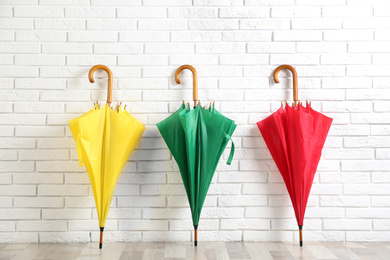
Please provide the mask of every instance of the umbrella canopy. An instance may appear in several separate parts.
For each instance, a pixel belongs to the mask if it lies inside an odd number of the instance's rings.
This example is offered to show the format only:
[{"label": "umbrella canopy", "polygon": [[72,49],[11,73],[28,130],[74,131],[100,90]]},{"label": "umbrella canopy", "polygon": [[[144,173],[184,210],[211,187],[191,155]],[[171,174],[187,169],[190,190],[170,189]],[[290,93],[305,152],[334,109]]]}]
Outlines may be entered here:
[{"label": "umbrella canopy", "polygon": [[321,152],[331,125],[332,119],[312,109],[311,105],[307,102],[305,107],[298,102],[297,83],[297,75],[295,69],[288,65],[283,65],[278,67],[274,74],[275,82],[279,83],[277,75],[280,70],[285,68],[293,71],[294,89],[294,106],[289,106],[286,102],[286,107],[281,106],[277,111],[267,118],[257,123],[259,129],[272,156],[283,178],[293,205],[300,232],[300,244],[302,247],[302,227],[307,203],[315,173],[321,156]]},{"label": "umbrella canopy", "polygon": [[[213,106],[208,109],[203,108],[198,104],[192,111],[183,104],[176,112],[166,119],[156,125],[176,161],[179,167],[191,210],[193,223],[195,231],[195,247],[197,244],[197,229],[203,204],[219,160],[236,127],[234,121],[227,118],[220,114]],[[194,73],[194,79],[196,76],[196,71],[191,65],[184,65],[176,71],[176,80],[179,84],[178,76],[184,68],[191,69]],[[234,145],[232,142],[232,147],[227,164],[231,164],[234,152]],[[194,101],[197,101],[194,94]]]},{"label": "umbrella canopy", "polygon": [[128,158],[144,132],[145,127],[127,112],[119,107],[115,110],[110,107],[111,99],[110,88],[112,91],[112,72],[105,66],[101,65],[97,65],[90,70],[90,79],[93,83],[93,72],[98,69],[105,69],[109,75],[109,93],[107,103],[104,107],[99,108],[99,105],[85,114],[69,121],[69,126],[75,141],[80,166],[85,166],[88,173],[92,188],[96,205],[99,221],[99,226],[101,231],[100,238],[100,249],[102,246],[102,236],[107,216],[118,177]]}]

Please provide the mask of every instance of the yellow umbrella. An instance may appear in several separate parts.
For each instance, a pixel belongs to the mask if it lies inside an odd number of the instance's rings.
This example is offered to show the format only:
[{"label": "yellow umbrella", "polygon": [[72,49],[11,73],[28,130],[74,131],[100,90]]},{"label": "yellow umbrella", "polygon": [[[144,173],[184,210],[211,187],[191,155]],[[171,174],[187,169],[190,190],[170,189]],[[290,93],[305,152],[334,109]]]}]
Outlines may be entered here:
[{"label": "yellow umbrella", "polygon": [[85,166],[88,173],[94,195],[99,220],[100,234],[100,243],[99,248],[102,248],[102,241],[104,228],[112,198],[118,177],[128,158],[144,132],[145,127],[120,106],[116,109],[112,109],[110,106],[112,99],[112,73],[109,68],[103,65],[96,65],[89,71],[89,79],[92,84],[94,82],[93,73],[98,69],[104,69],[109,75],[107,104],[101,109],[97,103],[94,108],[85,114],[69,121],[69,126],[76,143],[76,147],[79,160],[79,166]]}]

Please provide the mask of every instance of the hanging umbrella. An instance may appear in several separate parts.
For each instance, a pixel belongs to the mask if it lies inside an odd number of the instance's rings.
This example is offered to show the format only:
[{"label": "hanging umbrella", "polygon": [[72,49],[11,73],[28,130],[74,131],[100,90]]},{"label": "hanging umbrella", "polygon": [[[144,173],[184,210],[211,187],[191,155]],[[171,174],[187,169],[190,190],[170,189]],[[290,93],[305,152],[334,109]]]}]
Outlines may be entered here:
[{"label": "hanging umbrella", "polygon": [[[186,108],[184,101],[182,105],[176,112],[166,119],[156,125],[178,165],[186,192],[191,210],[195,236],[194,241],[195,246],[197,246],[197,230],[202,207],[219,160],[236,127],[234,121],[229,119],[222,115],[210,104],[209,109],[202,108],[198,100],[197,73],[194,67],[187,65],[183,65],[176,70],[175,79],[178,84],[181,84],[179,77],[181,71],[185,69],[191,70],[193,74],[193,91],[194,109]],[[230,164],[232,160],[234,152],[234,144],[232,143],[231,153],[226,164]]]},{"label": "hanging umbrella", "polygon": [[109,209],[116,184],[119,175],[134,148],[143,134],[145,127],[133,117],[125,110],[122,110],[120,104],[116,109],[112,109],[110,105],[112,101],[112,83],[113,79],[111,70],[107,67],[103,65],[95,65],[89,72],[89,79],[91,83],[94,83],[93,73],[99,69],[105,70],[108,74],[108,94],[106,106],[100,108],[97,102],[94,108],[85,114],[69,121],[69,126],[76,143],[76,147],[79,160],[79,166],[85,165],[91,184],[98,214],[100,231],[100,241],[99,248],[102,249],[103,232]]},{"label": "hanging umbrella", "polygon": [[310,103],[306,102],[306,108],[298,100],[297,72],[291,65],[281,65],[274,71],[274,81],[279,84],[278,75],[279,71],[283,69],[287,69],[291,71],[293,75],[293,89],[294,103],[291,107],[286,103],[286,107],[281,106],[277,111],[267,118],[257,123],[259,129],[272,156],[283,178],[293,205],[300,232],[300,246],[303,246],[302,235],[302,229],[305,211],[313,180],[320,158],[323,146],[333,119],[313,110]]}]

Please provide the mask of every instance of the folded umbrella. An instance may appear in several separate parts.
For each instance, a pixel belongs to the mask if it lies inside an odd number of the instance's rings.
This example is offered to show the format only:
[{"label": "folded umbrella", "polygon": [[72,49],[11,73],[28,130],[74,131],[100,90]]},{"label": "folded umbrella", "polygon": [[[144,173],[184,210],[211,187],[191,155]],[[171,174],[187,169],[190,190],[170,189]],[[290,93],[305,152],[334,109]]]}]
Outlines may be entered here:
[{"label": "folded umbrella", "polygon": [[91,184],[98,214],[100,231],[100,241],[99,248],[102,248],[103,232],[107,216],[118,177],[128,158],[144,132],[145,127],[127,112],[126,110],[122,110],[120,106],[116,109],[112,109],[110,105],[112,101],[112,74],[108,67],[101,65],[96,65],[89,71],[89,80],[94,83],[93,74],[97,69],[103,69],[108,73],[109,79],[107,104],[101,109],[97,103],[94,108],[85,114],[69,121],[69,126],[75,141],[80,166],[85,165]]},{"label": "folded umbrella", "polygon": [[[197,247],[197,230],[202,207],[219,160],[236,127],[234,121],[225,117],[216,110],[213,106],[208,109],[203,108],[197,104],[197,76],[195,68],[189,65],[182,65],[176,72],[176,82],[180,84],[179,74],[184,69],[190,69],[193,73],[194,90],[193,94],[195,107],[192,111],[184,103],[176,112],[166,119],[156,125],[176,161],[178,165],[186,192],[191,210],[195,234],[194,242]],[[227,164],[230,164],[234,154],[234,146],[233,142],[230,154]]]},{"label": "folded umbrella", "polygon": [[279,84],[278,75],[279,71],[283,69],[288,69],[293,73],[294,97],[294,102],[293,106],[289,106],[286,101],[286,107],[281,106],[277,111],[267,118],[257,123],[259,129],[272,156],[282,176],[284,181],[293,205],[300,232],[300,246],[303,246],[302,235],[302,227],[307,203],[315,173],[321,156],[321,152],[331,125],[332,119],[312,109],[311,105],[307,102],[305,108],[301,103],[297,103],[298,98],[297,74],[294,68],[289,65],[281,65],[274,71],[274,81]]}]

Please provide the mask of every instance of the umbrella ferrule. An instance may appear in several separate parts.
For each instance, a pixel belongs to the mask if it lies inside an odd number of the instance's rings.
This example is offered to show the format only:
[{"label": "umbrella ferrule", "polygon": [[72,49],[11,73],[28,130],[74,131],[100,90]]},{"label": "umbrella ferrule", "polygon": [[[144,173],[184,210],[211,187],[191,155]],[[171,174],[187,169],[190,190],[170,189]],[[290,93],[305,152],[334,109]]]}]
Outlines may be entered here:
[{"label": "umbrella ferrule", "polygon": [[102,249],[103,237],[103,235],[104,227],[100,227],[100,238],[99,249]]}]

